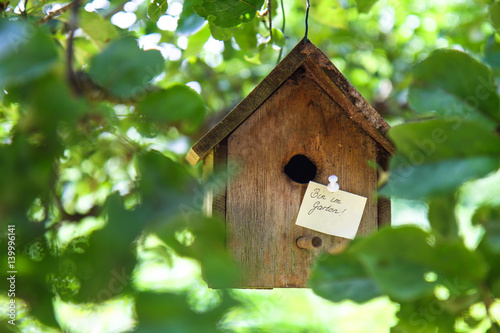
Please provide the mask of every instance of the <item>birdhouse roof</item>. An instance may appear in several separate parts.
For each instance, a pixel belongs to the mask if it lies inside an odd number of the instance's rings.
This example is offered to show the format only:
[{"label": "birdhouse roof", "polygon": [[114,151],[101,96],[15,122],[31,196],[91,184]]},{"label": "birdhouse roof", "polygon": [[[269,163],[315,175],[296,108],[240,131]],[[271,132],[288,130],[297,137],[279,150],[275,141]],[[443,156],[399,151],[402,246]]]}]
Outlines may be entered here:
[{"label": "birdhouse roof", "polygon": [[390,127],[384,119],[370,105],[333,64],[322,51],[309,41],[305,43],[301,42],[258,84],[253,91],[197,142],[191,148],[186,158],[189,163],[194,165],[204,158],[213,148],[229,135],[268,99],[299,67],[303,66],[311,73],[323,90],[333,98],[355,123],[359,126],[388,152],[393,154],[395,150],[391,142],[385,137],[385,133]]}]

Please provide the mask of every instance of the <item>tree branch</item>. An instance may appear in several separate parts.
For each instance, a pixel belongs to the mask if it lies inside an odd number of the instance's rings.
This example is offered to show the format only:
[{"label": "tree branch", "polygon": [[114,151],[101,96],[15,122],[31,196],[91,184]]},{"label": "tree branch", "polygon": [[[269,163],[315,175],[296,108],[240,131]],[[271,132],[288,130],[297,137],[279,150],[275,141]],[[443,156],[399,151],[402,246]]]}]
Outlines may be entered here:
[{"label": "tree branch", "polygon": [[120,11],[122,11],[124,6],[129,0],[125,0],[108,12],[103,15],[104,18],[109,19],[115,14],[119,12]]},{"label": "tree branch", "polygon": [[94,81],[92,79],[86,72],[81,71],[77,71],[75,74],[77,78],[78,83],[81,94],[85,96],[88,100],[95,101],[105,101],[117,104],[126,104],[128,105],[137,103],[145,94],[150,93],[161,90],[159,87],[153,86],[149,86],[141,93],[135,96],[123,97],[119,97],[115,96],[106,89]]},{"label": "tree branch", "polygon": [[44,17],[38,21],[39,24],[43,24],[57,16],[63,14],[77,4],[75,3],[77,2],[73,1],[58,9],[51,11]]},{"label": "tree branch", "polygon": [[80,0],[75,0],[71,3],[73,3],[70,21],[70,29],[68,37],[68,41],[66,57],[66,62],[67,66],[66,70],[68,79],[74,91],[78,96],[82,95],[82,91],[79,82],[78,78],[73,68],[74,50],[73,52],[74,33],[78,26],[78,13],[80,2]]}]

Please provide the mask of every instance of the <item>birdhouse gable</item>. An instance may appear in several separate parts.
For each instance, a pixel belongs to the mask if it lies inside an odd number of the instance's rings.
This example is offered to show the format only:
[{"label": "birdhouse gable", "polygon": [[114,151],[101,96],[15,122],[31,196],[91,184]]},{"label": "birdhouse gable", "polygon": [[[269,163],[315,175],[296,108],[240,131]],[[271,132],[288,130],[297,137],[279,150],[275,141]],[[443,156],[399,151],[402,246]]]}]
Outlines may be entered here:
[{"label": "birdhouse gable", "polygon": [[345,112],[348,117],[360,127],[380,145],[389,154],[394,154],[394,147],[383,134],[390,128],[385,121],[350,83],[326,56],[322,51],[309,41],[305,43],[300,42],[255,88],[255,89],[192,147],[186,158],[189,163],[194,165],[207,156],[212,149],[227,137],[251,115],[277,90],[298,71],[306,72],[322,89]]}]

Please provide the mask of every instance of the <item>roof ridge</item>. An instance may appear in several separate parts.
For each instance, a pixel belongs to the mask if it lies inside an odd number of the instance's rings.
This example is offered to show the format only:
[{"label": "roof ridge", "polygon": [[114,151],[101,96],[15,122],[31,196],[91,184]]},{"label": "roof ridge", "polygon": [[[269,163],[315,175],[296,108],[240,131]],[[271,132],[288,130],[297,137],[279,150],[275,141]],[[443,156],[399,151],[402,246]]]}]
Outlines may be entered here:
[{"label": "roof ridge", "polygon": [[384,135],[390,126],[385,121],[371,106],[326,56],[326,55],[308,40],[305,44],[301,40],[290,52],[254,89],[250,94],[246,97],[218,123],[192,146],[186,157],[190,164],[195,165],[209,153],[213,148],[229,135],[256,110],[300,67],[304,65],[311,71],[322,88],[336,101],[342,100],[342,108],[347,112],[351,119],[357,123],[375,140],[390,153],[394,153],[394,147]]}]

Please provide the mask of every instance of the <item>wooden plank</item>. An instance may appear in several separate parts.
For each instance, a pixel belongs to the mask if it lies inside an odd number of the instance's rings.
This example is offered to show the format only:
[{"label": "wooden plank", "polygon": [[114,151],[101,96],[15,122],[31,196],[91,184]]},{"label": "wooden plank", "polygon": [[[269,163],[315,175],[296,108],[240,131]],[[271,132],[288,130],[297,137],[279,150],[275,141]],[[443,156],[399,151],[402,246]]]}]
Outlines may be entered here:
[{"label": "wooden plank", "polygon": [[[305,154],[318,168],[314,181],[327,184],[329,175],[336,174],[339,178],[338,182],[342,190],[368,197],[358,234],[366,234],[377,230],[377,204],[373,196],[378,178],[375,169],[368,167],[367,159],[376,160],[376,142],[366,134],[316,82],[304,68],[300,68],[262,105],[228,137],[228,162],[237,161],[241,167],[239,174],[229,183],[227,193],[227,248],[241,269],[243,278],[238,286],[250,288],[305,287],[314,258],[319,254],[347,243],[347,239],[324,234],[294,225],[307,184],[294,183],[284,172],[284,167],[295,154]],[[296,244],[296,239],[303,236],[321,237],[323,245],[318,249],[300,249]]]},{"label": "wooden plank", "polygon": [[389,198],[379,197],[378,200],[378,227],[380,228],[386,226],[390,226],[391,224],[391,201]]},{"label": "wooden plank", "polygon": [[194,165],[204,158],[209,151],[223,139],[227,136],[248,117],[304,62],[317,48],[309,41],[307,44],[299,43],[295,47],[264,79],[260,84],[225,117],[198,141],[190,150],[186,158],[189,163]]},{"label": "wooden plank", "polygon": [[[203,161],[202,178],[203,183],[206,183],[209,179],[209,177],[213,174],[214,162],[214,150],[211,150],[206,156]],[[213,190],[206,190],[204,199],[203,208],[204,214],[209,217],[211,217],[213,212],[212,213],[213,197]]]},{"label": "wooden plank", "polygon": [[215,188],[213,196],[212,209],[213,213],[220,217],[225,219],[226,213],[226,197],[228,177],[227,162],[227,138],[219,143],[214,149],[214,176]]},{"label": "wooden plank", "polygon": [[[378,224],[379,228],[386,226],[390,226],[392,217],[391,212],[391,202],[390,198],[380,197],[379,195],[378,200]],[[388,152],[379,147],[377,155],[377,163],[383,171],[387,171],[389,167],[389,162],[390,156]]]},{"label": "wooden plank", "polygon": [[385,149],[392,154],[395,152],[394,145],[382,134],[390,127],[385,121],[366,101],[359,93],[327,58],[319,49],[305,63],[305,65],[315,78],[317,82],[348,114],[351,119],[357,123],[369,135]]}]

